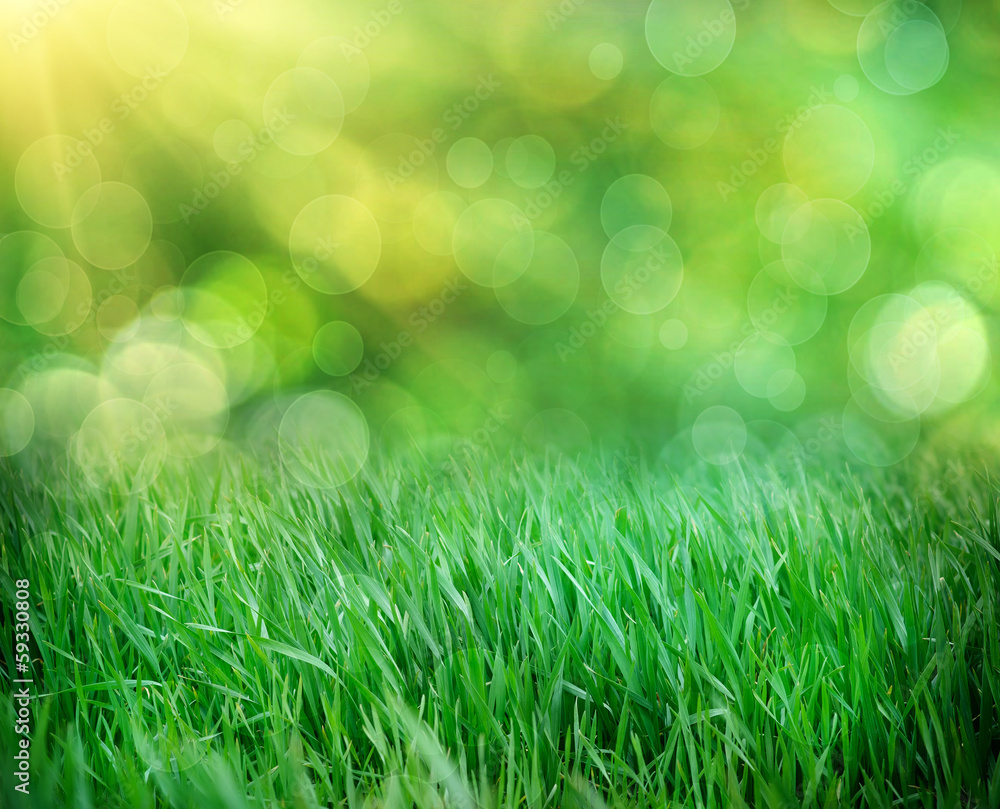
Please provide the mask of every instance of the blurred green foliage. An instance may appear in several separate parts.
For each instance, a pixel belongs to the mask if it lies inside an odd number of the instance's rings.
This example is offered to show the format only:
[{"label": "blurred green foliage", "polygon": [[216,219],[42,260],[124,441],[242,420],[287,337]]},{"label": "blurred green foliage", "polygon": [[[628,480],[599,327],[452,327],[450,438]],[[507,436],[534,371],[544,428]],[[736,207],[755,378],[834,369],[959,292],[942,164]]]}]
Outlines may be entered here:
[{"label": "blurred green foliage", "polygon": [[287,428],[304,441],[338,429],[364,438],[472,435],[503,409],[502,432],[585,450],[597,444],[685,445],[713,462],[728,463],[753,441],[808,441],[823,417],[858,459],[892,464],[921,441],[995,443],[993,359],[1000,181],[995,145],[1000,24],[990,3],[849,0],[614,3],[595,0],[552,2],[384,3],[100,0],[86,3],[6,4],[1,13],[7,44],[0,55],[4,240],[0,240],[0,368],[3,453],[90,440],[106,453],[129,454],[112,432],[119,417],[161,422],[146,436],[179,458],[205,454],[223,439],[258,442],[279,428],[302,393],[327,387],[359,405],[363,421]]}]

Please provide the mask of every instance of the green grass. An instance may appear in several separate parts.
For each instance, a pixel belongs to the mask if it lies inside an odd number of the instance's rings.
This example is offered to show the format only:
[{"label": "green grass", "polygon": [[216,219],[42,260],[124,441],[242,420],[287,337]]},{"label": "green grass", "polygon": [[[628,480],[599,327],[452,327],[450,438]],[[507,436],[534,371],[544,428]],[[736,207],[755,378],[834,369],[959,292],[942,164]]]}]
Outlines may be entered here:
[{"label": "green grass", "polygon": [[[1000,806],[1000,529],[997,486],[982,472],[934,478],[932,467],[855,475],[823,468],[692,470],[680,478],[615,459],[579,466],[565,462],[482,463],[454,476],[421,464],[380,461],[339,493],[315,492],[243,463],[187,476],[165,471],[151,492],[128,496],[90,491],[50,475],[3,472],[0,488],[4,626],[12,626],[13,579],[31,579],[37,684],[30,805],[115,807],[380,806],[530,807],[583,806]],[[10,683],[1,697],[4,805],[15,805],[10,774]],[[6,637],[0,653],[10,673],[12,645]]]}]

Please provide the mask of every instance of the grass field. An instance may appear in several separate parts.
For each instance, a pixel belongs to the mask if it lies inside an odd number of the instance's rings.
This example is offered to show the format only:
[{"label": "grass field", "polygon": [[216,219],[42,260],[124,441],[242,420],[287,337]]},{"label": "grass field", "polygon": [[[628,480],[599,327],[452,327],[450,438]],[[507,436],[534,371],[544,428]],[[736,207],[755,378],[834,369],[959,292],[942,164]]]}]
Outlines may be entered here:
[{"label": "grass field", "polygon": [[[454,475],[417,464],[381,461],[339,492],[316,492],[243,464],[176,478],[168,471],[142,495],[122,496],[5,469],[1,491],[4,626],[13,626],[14,580],[29,579],[35,687],[31,796],[21,804],[4,754],[4,806],[153,807],[333,806],[368,807],[743,806],[1000,806],[1000,527],[996,484],[982,471],[936,476],[927,468],[858,474],[835,468],[693,470],[679,477],[616,458],[580,466],[564,461],[483,464]],[[2,737],[8,749],[14,706],[4,688]],[[11,643],[1,653],[11,673]]]}]

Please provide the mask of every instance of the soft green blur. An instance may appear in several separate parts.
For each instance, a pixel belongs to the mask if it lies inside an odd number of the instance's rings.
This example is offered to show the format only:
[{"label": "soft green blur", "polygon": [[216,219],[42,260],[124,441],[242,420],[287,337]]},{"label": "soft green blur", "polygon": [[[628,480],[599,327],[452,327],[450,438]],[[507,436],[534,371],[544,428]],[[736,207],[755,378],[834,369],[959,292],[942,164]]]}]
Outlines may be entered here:
[{"label": "soft green blur", "polygon": [[724,466],[750,451],[812,455],[833,444],[864,464],[893,465],[920,447],[996,446],[994,360],[1000,196],[995,90],[1000,72],[1000,16],[990,3],[845,0],[655,0],[651,5],[592,0],[485,2],[266,2],[262,0],[50,0],[3,4],[0,52],[4,193],[0,272],[0,454],[23,458],[45,449],[65,450],[97,484],[125,469],[145,482],[167,457],[187,462],[227,447],[278,448],[301,482],[336,486],[356,474],[376,446],[416,443],[419,448],[519,441],[581,453],[623,445],[647,447],[667,462],[688,456]]}]

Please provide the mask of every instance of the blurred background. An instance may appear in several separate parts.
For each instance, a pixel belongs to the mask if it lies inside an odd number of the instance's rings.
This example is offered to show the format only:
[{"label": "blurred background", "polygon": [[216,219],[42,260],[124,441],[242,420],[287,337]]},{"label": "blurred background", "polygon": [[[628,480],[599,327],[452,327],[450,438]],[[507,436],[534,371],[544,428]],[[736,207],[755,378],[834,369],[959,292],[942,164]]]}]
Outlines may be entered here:
[{"label": "blurred background", "polygon": [[748,452],[811,454],[833,445],[863,464],[892,465],[919,448],[997,445],[996,322],[1000,195],[997,88],[1000,77],[1000,9],[992,3],[844,0],[659,0],[621,3],[608,0],[293,2],[250,0],[9,0],[0,7],[0,174],[0,452],[18,463],[44,449],[63,453],[98,482],[125,468],[142,477],[165,460],[208,457],[228,446],[277,449],[301,479],[330,485],[353,475],[376,446],[459,449],[512,440],[584,454],[600,447],[639,447],[664,460],[691,457],[724,466]]}]

